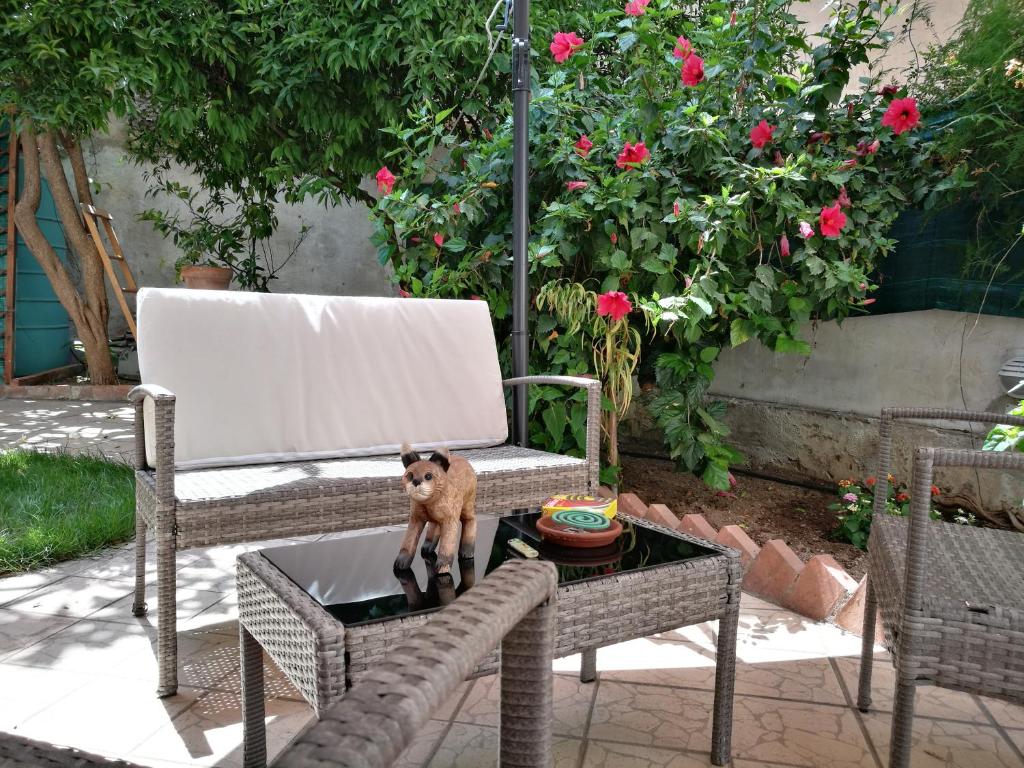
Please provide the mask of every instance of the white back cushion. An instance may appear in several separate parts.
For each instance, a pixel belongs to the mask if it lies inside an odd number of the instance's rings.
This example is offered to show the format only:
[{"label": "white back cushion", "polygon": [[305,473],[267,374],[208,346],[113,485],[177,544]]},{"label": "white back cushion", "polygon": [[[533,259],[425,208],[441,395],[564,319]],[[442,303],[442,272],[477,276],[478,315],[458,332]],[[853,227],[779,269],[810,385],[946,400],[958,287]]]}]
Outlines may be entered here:
[{"label": "white back cushion", "polygon": [[[175,394],[175,465],[180,469],[367,455],[397,454],[403,440],[420,449],[443,445],[454,449],[499,445],[507,439],[506,410],[497,353],[488,307],[483,301],[337,297],[196,290],[143,288],[137,296],[139,365],[143,382],[163,386]],[[155,464],[153,409],[148,406],[145,420],[147,461]]]}]

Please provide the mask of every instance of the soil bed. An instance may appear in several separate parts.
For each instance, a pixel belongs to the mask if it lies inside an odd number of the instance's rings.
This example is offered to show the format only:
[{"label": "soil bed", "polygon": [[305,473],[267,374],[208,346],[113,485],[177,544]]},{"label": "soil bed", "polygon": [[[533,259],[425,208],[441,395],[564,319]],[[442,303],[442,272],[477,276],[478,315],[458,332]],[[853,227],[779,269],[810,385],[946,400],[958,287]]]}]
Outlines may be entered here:
[{"label": "soil bed", "polygon": [[623,457],[623,491],[634,493],[647,504],[663,503],[679,516],[690,513],[700,513],[716,528],[731,524],[740,525],[756,543],[762,546],[770,539],[781,538],[805,561],[815,554],[831,554],[857,581],[863,576],[867,566],[866,553],[850,544],[831,540],[828,536],[837,523],[836,513],[827,508],[837,499],[834,494],[793,485],[738,474],[734,497],[717,495],[693,475],[674,471],[672,462],[665,460]]}]

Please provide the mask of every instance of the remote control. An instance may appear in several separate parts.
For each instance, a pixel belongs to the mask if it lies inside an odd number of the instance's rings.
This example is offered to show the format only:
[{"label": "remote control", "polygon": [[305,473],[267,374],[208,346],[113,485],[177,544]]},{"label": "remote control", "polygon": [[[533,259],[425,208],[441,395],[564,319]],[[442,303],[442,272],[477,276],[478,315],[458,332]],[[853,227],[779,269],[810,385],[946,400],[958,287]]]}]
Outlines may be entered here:
[{"label": "remote control", "polygon": [[539,557],[539,552],[519,538],[516,538],[509,540],[508,545],[510,548],[525,558],[532,559]]}]

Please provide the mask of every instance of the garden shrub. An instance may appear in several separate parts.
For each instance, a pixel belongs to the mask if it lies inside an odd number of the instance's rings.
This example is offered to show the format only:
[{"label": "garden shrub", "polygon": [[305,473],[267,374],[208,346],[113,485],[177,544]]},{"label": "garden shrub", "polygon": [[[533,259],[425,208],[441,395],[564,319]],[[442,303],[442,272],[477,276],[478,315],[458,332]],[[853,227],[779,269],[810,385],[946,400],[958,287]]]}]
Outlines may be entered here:
[{"label": "garden shrub", "polygon": [[[848,90],[851,69],[878,55],[892,37],[881,29],[896,4],[860,1],[835,4],[832,18],[816,38],[811,38],[783,0],[711,1],[681,8],[667,0],[636,1],[594,13],[579,27],[537,44],[531,120],[531,207],[530,276],[532,297],[554,280],[578,283],[595,292],[624,291],[647,320],[639,371],[662,386],[653,410],[675,460],[719,489],[728,486],[728,465],[739,457],[727,444],[721,406],[705,402],[720,350],[755,339],[779,352],[806,354],[811,350],[799,331],[810,320],[842,319],[872,301],[869,272],[894,243],[886,234],[900,210],[930,200],[937,187],[958,184],[950,169],[934,163],[917,127],[919,115],[905,89],[876,74]],[[382,157],[381,199],[373,214],[380,261],[391,264],[403,295],[484,298],[490,303],[502,341],[510,330],[512,120],[466,139],[451,132],[450,110],[422,109],[412,125],[388,131],[402,148]],[[571,334],[556,315],[531,307],[531,369],[579,375],[589,371],[596,338],[585,323]],[[531,439],[550,450],[582,450],[582,399],[552,389],[531,394]]]}]

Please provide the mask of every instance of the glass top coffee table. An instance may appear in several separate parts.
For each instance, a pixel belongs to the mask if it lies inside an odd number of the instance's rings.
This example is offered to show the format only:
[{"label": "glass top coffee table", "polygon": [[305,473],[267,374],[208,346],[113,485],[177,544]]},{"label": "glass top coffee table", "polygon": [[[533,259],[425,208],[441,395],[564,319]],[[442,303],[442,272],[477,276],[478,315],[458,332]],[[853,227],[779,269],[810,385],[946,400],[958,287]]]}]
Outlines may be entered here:
[{"label": "glass top coffee table", "polygon": [[[237,578],[242,659],[243,718],[245,729],[244,763],[248,767],[266,765],[262,649],[266,650],[319,716],[418,625],[507,559],[521,556],[508,542],[517,538],[537,550],[541,558],[555,563],[559,573],[555,658],[582,653],[581,680],[588,683],[596,677],[596,648],[714,619],[720,619],[711,761],[720,765],[728,761],[741,569],[738,553],[726,547],[620,514],[624,532],[614,544],[594,549],[569,549],[544,543],[534,527],[539,511],[498,518],[479,518],[475,558],[453,564],[451,575],[438,577],[419,554],[410,570],[396,575],[391,568],[405,529],[374,531],[353,536],[261,550],[238,557]],[[497,669],[496,653],[480,664],[477,676]]]}]

